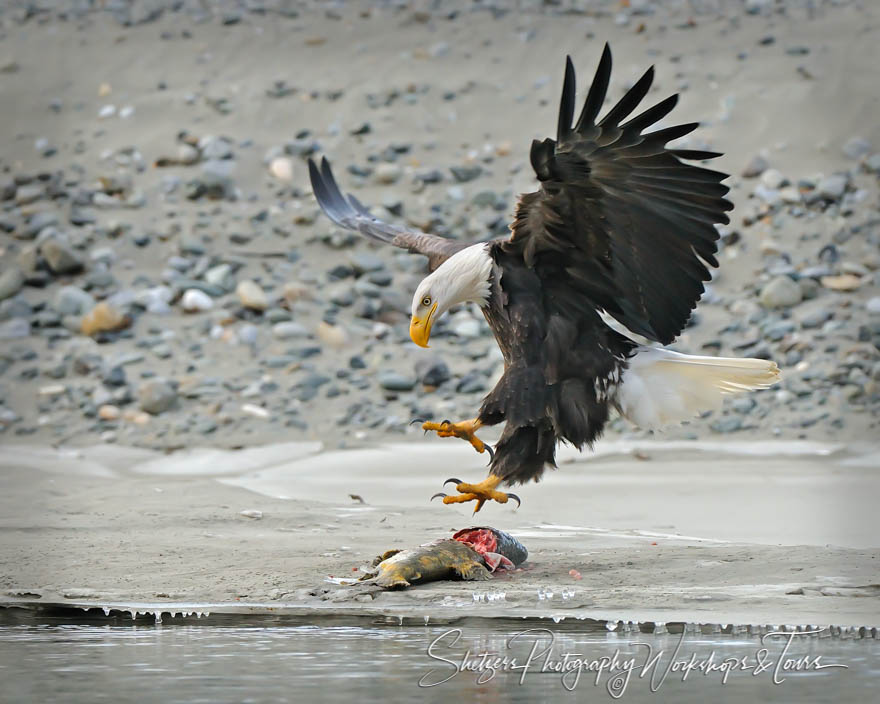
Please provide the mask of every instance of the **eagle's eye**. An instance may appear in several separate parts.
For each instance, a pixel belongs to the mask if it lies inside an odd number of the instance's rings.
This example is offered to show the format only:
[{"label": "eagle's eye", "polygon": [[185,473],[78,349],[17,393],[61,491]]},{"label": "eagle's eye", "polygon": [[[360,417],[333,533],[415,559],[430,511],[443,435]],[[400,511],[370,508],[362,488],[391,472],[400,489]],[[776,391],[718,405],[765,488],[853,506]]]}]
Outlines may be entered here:
[{"label": "eagle's eye", "polygon": [[421,302],[423,306],[427,307],[431,305],[431,297],[427,296],[423,298]]}]

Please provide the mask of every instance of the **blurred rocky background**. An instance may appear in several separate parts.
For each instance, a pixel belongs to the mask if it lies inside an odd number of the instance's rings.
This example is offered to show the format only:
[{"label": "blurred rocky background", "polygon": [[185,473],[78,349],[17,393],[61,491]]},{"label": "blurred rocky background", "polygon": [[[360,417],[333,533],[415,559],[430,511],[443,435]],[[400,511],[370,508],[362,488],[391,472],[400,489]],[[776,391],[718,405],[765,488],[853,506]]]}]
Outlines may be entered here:
[{"label": "blurred rocky background", "polygon": [[[730,400],[723,410],[664,433],[664,438],[802,438],[850,442],[877,439],[880,404],[880,130],[876,73],[880,7],[876,3],[819,0],[472,2],[302,2],[290,0],[11,0],[0,11],[0,441],[48,444],[114,442],[169,449],[194,445],[242,446],[278,440],[319,439],[334,447],[403,438],[428,443],[407,424],[412,418],[469,419],[501,372],[502,358],[478,310],[462,307],[437,324],[429,351],[409,342],[408,315],[412,292],[425,271],[421,258],[371,244],[336,228],[321,214],[310,192],[305,158],[327,154],[342,184],[381,217],[456,238],[479,240],[505,235],[518,193],[536,187],[527,159],[530,140],[553,135],[565,54],[574,58],[582,97],[606,40],[616,59],[610,95],[614,100],[652,63],[658,69],[649,104],[678,91],[682,99],[671,120],[704,123],[686,146],[724,151],[714,165],[731,174],[732,221],[720,229],[720,270],[675,348],[690,353],[773,358],[784,379],[775,389]],[[606,434],[642,434],[618,418]]]}]

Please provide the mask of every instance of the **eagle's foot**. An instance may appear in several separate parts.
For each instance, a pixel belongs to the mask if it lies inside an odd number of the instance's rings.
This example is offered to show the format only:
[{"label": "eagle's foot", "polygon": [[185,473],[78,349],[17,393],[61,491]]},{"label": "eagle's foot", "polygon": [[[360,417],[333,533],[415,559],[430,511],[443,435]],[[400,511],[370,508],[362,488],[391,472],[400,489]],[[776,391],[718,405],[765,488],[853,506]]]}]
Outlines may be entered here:
[{"label": "eagle's foot", "polygon": [[453,423],[447,420],[440,423],[430,422],[423,422],[422,429],[426,432],[431,431],[435,431],[439,437],[458,437],[466,440],[480,453],[488,452],[491,458],[494,454],[491,446],[485,443],[478,438],[475,433],[483,424],[477,419],[470,420]]},{"label": "eagle's foot", "polygon": [[518,508],[521,504],[520,498],[514,494],[497,491],[496,487],[502,482],[502,477],[491,475],[485,480],[477,484],[466,483],[454,478],[448,479],[444,484],[452,482],[456,484],[456,490],[460,493],[455,496],[449,496],[441,492],[432,496],[432,500],[441,496],[444,504],[464,503],[470,501],[477,501],[474,512],[478,512],[487,500],[495,501],[502,504],[506,503],[511,499],[517,502]]}]

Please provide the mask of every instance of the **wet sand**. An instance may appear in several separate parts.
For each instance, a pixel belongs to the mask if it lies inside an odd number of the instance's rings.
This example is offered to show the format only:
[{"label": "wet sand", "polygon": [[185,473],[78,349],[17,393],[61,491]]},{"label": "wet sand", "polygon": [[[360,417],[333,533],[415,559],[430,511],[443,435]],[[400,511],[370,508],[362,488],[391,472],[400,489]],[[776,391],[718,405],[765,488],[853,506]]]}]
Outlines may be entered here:
[{"label": "wet sand", "polygon": [[[235,452],[207,448],[172,454],[110,446],[65,450],[8,446],[0,465],[0,577],[4,602],[112,606],[124,610],[259,612],[446,620],[475,618],[522,617],[727,624],[809,624],[877,627],[876,601],[880,572],[873,508],[880,488],[876,449],[804,443],[726,444],[599,443],[595,457],[562,454],[560,468],[540,484],[520,487],[521,509],[490,504],[475,519],[468,509],[427,502],[453,467],[466,480],[482,476],[481,459],[463,444],[393,445],[358,451],[320,452],[316,444],[268,446]],[[358,577],[358,569],[386,549],[411,547],[475,523],[497,526],[519,537],[531,554],[524,568],[484,583],[442,582],[355,601],[335,580]],[[498,596],[503,591],[504,601],[475,601],[473,594]]]}]

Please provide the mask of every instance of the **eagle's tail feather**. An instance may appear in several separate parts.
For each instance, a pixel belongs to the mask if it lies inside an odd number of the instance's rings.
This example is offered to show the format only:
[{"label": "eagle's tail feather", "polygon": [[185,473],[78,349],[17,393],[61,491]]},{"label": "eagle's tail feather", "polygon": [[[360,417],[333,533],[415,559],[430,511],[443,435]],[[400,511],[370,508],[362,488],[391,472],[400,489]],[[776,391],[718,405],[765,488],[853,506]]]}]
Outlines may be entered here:
[{"label": "eagle's tail feather", "polygon": [[660,348],[640,347],[622,377],[616,398],[616,403],[622,415],[639,427],[652,429],[691,418],[702,412],[719,408],[725,394],[768,388],[779,381],[779,371],[775,362],[759,359],[746,358],[742,359],[687,355]]}]

